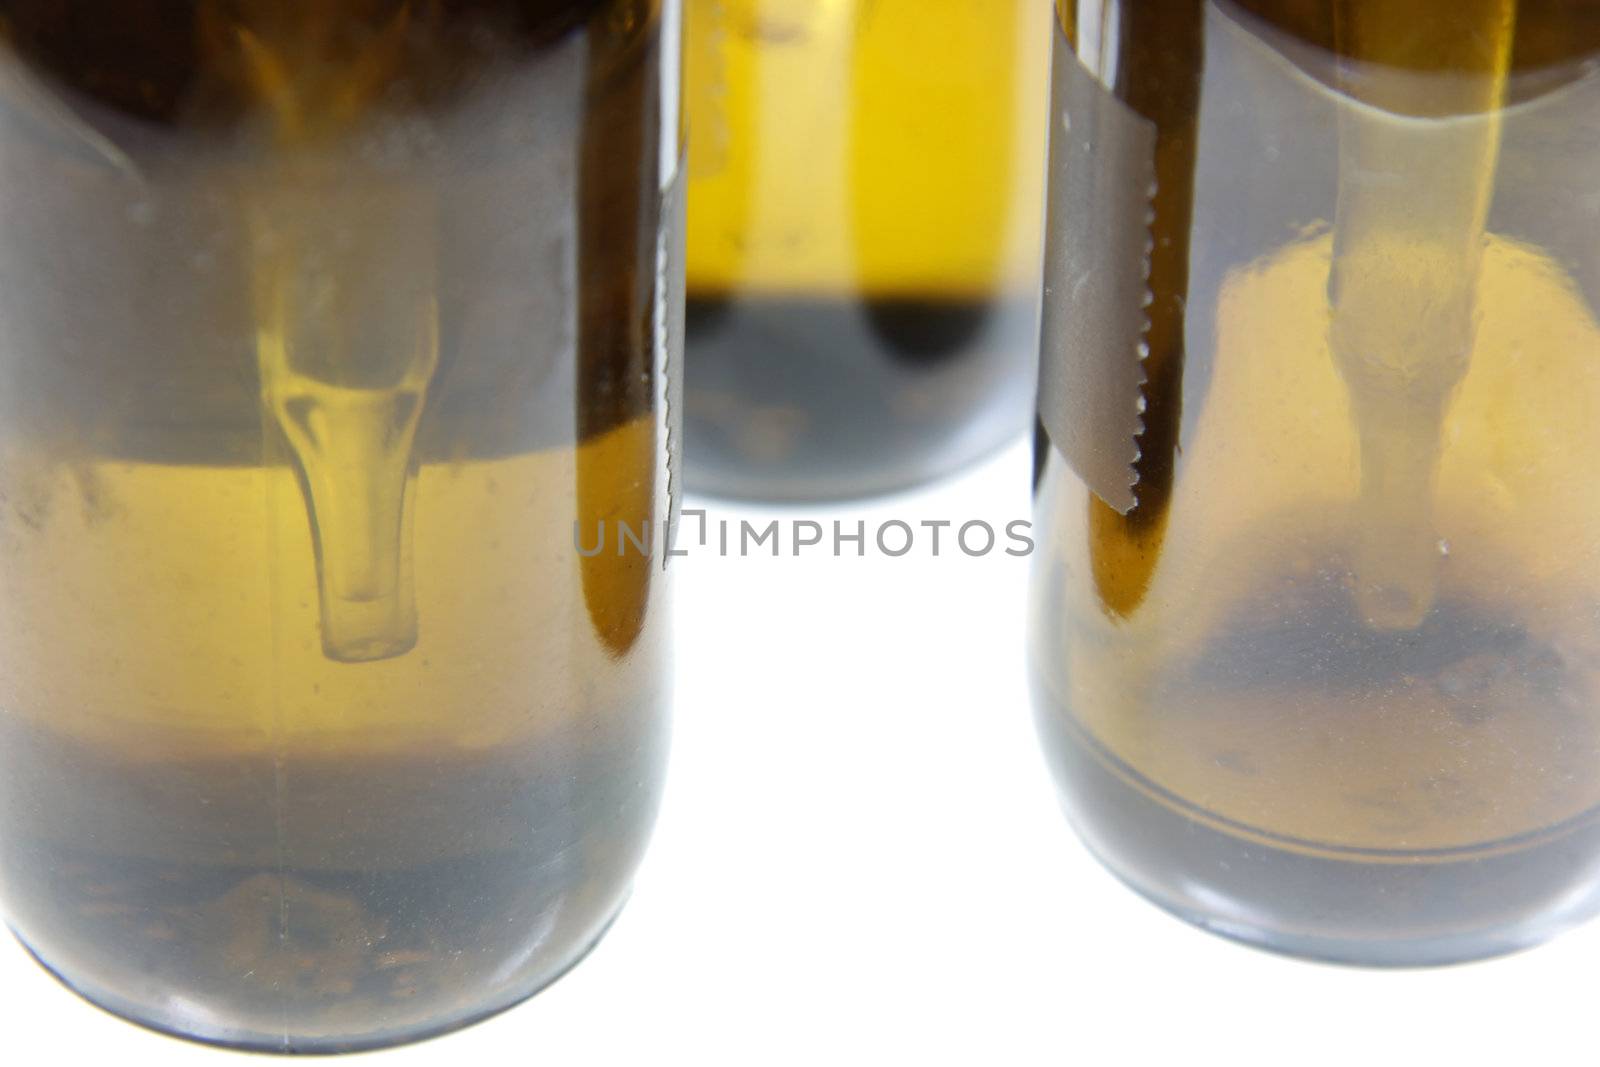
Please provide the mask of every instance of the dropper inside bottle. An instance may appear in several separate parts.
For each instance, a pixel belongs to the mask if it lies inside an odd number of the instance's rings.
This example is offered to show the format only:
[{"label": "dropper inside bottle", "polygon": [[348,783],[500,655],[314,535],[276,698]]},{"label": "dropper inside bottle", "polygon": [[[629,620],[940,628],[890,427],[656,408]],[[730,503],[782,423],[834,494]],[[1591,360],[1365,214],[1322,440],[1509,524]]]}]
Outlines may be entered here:
[{"label": "dropper inside bottle", "polygon": [[1433,500],[1448,404],[1471,359],[1477,283],[1500,140],[1499,107],[1503,101],[1513,27],[1513,0],[1339,0],[1336,8],[1341,90],[1338,199],[1330,286],[1330,344],[1347,386],[1360,445],[1361,483],[1354,561],[1355,600],[1370,627],[1408,630],[1420,624],[1434,603],[1442,560],[1433,515]]},{"label": "dropper inside bottle", "polygon": [[371,7],[387,13],[366,34],[349,33],[339,9],[244,0],[226,15],[208,14],[203,29],[215,48],[227,54],[245,90],[266,107],[277,165],[245,190],[257,323],[256,343],[265,415],[287,444],[304,490],[315,550],[323,648],[329,659],[356,663],[402,655],[416,644],[418,627],[412,576],[409,514],[415,482],[414,442],[438,354],[433,202],[424,186],[368,172],[357,176],[337,149],[341,137],[370,107],[398,72],[412,10],[408,0]]},{"label": "dropper inside bottle", "polygon": [[[345,242],[335,263],[345,256],[367,263],[367,274],[348,274],[356,262],[344,263],[323,274],[330,250],[288,240],[285,264],[258,274],[259,354],[265,408],[290,448],[306,496],[316,556],[323,645],[329,658],[355,663],[403,654],[416,643],[417,621],[411,567],[409,507],[414,483],[413,447],[429,380],[437,361],[437,326],[431,285],[384,283],[385,263],[417,271],[416,250],[393,247],[406,233],[371,229],[376,220],[360,219],[361,206],[347,205],[357,215],[350,227],[386,246],[377,250]],[[294,212],[295,231],[316,212]],[[396,258],[367,259],[380,250]]]}]

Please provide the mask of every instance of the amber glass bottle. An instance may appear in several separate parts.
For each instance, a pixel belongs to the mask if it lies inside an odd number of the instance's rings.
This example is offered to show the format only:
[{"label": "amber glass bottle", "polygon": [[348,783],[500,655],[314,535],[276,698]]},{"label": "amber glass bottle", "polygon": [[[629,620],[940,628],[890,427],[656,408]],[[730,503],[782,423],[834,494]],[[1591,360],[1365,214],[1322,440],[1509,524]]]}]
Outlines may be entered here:
[{"label": "amber glass bottle", "polygon": [[1600,6],[1572,0],[1065,0],[1058,15],[1036,512],[1038,533],[1031,644],[1039,721],[1070,816],[1104,862],[1157,902],[1217,931],[1288,951],[1376,964],[1450,961],[1530,944],[1595,911],[1600,896],[1600,512],[1590,473],[1600,442],[1600,219],[1591,198],[1600,176]]},{"label": "amber glass bottle", "polygon": [[115,4],[0,0],[0,880],[5,918],[47,966],[94,1001],[148,1025],[207,1040],[275,1051],[326,1051],[393,1043],[451,1027],[524,998],[580,958],[620,907],[653,818],[666,738],[665,575],[661,553],[579,556],[574,528],[591,540],[601,521],[655,522],[667,510],[667,380],[676,373],[677,159],[675,16],[650,0],[135,0]]},{"label": "amber glass bottle", "polygon": [[1013,0],[688,0],[687,107],[690,126],[687,455],[689,488],[724,495],[768,499],[838,498],[901,488],[950,472],[1022,431],[1032,387],[1046,74],[1046,4]]}]

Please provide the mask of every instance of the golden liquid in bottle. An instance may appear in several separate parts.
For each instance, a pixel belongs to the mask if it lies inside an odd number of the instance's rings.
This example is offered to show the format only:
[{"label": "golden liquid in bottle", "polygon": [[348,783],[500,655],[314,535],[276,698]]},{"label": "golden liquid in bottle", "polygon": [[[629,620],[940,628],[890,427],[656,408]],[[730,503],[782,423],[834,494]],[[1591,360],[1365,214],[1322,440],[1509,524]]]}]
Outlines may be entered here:
[{"label": "golden liquid in bottle", "polygon": [[[1600,856],[1600,584],[1590,571],[1600,518],[1585,472],[1600,441],[1598,278],[1575,214],[1565,235],[1545,216],[1600,169],[1600,86],[1578,61],[1600,51],[1600,20],[1591,6],[1566,3],[1167,2],[1142,5],[1123,37],[1118,96],[1156,126],[1167,200],[1154,203],[1153,246],[1184,248],[1182,277],[1152,267],[1151,381],[1137,506],[1125,517],[1104,506],[1042,440],[1032,649],[1040,726],[1069,812],[1090,846],[1141,892],[1206,926],[1279,949],[1364,962],[1435,963],[1529,944],[1594,910]],[[1068,3],[1059,9],[1067,39],[1081,43],[1098,7]],[[1458,53],[1446,39],[1476,18],[1481,24]],[[1190,64],[1168,64],[1175,41],[1190,41]],[[1431,46],[1412,49],[1438,17]]]},{"label": "golden liquid in bottle", "polygon": [[690,484],[706,492],[756,498],[844,497],[899,488],[948,472],[1020,432],[1031,387],[1047,59],[1044,8],[1035,4],[965,0],[850,2],[806,0],[692,0],[686,5],[690,147],[687,427]]},{"label": "golden liquid in bottle", "polygon": [[98,4],[0,2],[0,268],[6,340],[0,378],[0,886],[7,920],[47,965],[95,1001],[145,1023],[208,1040],[279,1050],[334,1050],[413,1038],[504,1007],[558,976],[598,937],[620,904],[652,821],[665,741],[664,587],[659,555],[579,557],[573,535],[622,518],[637,528],[666,511],[659,232],[663,219],[657,12],[649,2],[135,0],[106,14]]}]

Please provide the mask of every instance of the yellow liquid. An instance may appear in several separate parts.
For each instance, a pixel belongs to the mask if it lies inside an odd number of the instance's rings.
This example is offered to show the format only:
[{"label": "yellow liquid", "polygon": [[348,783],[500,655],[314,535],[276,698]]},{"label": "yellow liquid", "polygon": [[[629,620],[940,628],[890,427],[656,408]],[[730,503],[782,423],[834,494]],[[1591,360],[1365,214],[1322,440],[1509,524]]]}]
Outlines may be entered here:
[{"label": "yellow liquid", "polygon": [[[1394,851],[1483,848],[1574,819],[1600,803],[1600,671],[1589,667],[1600,647],[1588,621],[1600,605],[1600,583],[1574,581],[1573,566],[1600,525],[1600,503],[1583,490],[1584,453],[1600,444],[1590,416],[1600,377],[1589,356],[1600,343],[1600,327],[1561,269],[1529,248],[1493,240],[1484,253],[1479,327],[1466,374],[1442,429],[1447,446],[1434,499],[1440,588],[1429,623],[1399,635],[1371,629],[1352,600],[1360,455],[1347,391],[1326,340],[1325,284],[1331,242],[1326,235],[1289,247],[1225,282],[1220,303],[1216,376],[1185,453],[1185,474],[1175,490],[1167,551],[1137,615],[1114,622],[1090,600],[1058,604],[1075,622],[1065,646],[1039,645],[1040,657],[1067,655],[1050,673],[1080,726],[1121,762],[1209,818],[1309,849]],[[1049,518],[1060,545],[1083,545],[1086,528],[1082,502],[1063,494]],[[1057,564],[1076,571],[1083,557],[1065,550]],[[1536,372],[1525,363],[1531,351],[1543,354]]]},{"label": "yellow liquid", "polygon": [[[638,631],[648,606],[651,569],[635,555],[604,560],[606,571],[590,576],[574,547],[573,525],[637,513],[628,461],[655,429],[643,419],[586,442],[577,452],[563,449],[423,466],[417,478],[414,547],[417,574],[418,638],[412,652],[357,666],[326,657],[320,639],[314,549],[299,485],[290,467],[213,467],[102,460],[87,466],[34,468],[15,455],[6,462],[6,498],[27,501],[0,524],[0,589],[10,606],[0,638],[13,662],[0,680],[0,703],[20,721],[142,761],[266,751],[336,759],[410,752],[481,754],[537,741],[580,720],[602,730],[609,715],[626,715],[629,692],[656,684],[631,659],[652,660],[630,640],[620,658],[597,629],[591,614]],[[82,670],[84,648],[95,649],[97,669]],[[597,474],[578,496],[579,467]]]},{"label": "yellow liquid", "polygon": [[689,0],[687,94],[695,141],[691,149],[688,281],[691,292],[755,291],[768,294],[909,296],[968,299],[1024,289],[1031,279],[1042,176],[1043,101],[1048,61],[1045,11],[1038,5],[1016,2],[776,0]]},{"label": "yellow liquid", "polygon": [[1018,431],[1025,420],[1037,278],[1047,57],[1044,7],[1011,1],[692,0],[687,6],[687,107],[690,124],[688,424],[690,476],[706,490],[755,497],[839,497],[880,491],[945,473]]}]

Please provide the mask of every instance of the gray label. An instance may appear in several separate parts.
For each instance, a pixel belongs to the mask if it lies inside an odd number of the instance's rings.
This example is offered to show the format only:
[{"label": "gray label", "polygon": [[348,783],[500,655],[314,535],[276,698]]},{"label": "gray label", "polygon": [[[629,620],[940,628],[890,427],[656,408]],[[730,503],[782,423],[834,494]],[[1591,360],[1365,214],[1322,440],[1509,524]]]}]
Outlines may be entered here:
[{"label": "gray label", "polygon": [[[673,179],[664,193],[658,249],[657,280],[658,366],[664,392],[668,489],[667,546],[673,545],[681,513],[682,478],[680,454],[683,431],[683,357],[685,338],[686,188],[685,168],[680,160],[674,160]],[[663,130],[663,137],[676,138],[675,129]],[[668,555],[663,551],[663,568],[667,565]]]},{"label": "gray label", "polygon": [[1142,422],[1146,317],[1156,126],[1119,100],[1080,63],[1059,24],[1056,29],[1039,401],[1040,419],[1074,472],[1107,504],[1123,514],[1135,505],[1133,489]]}]

